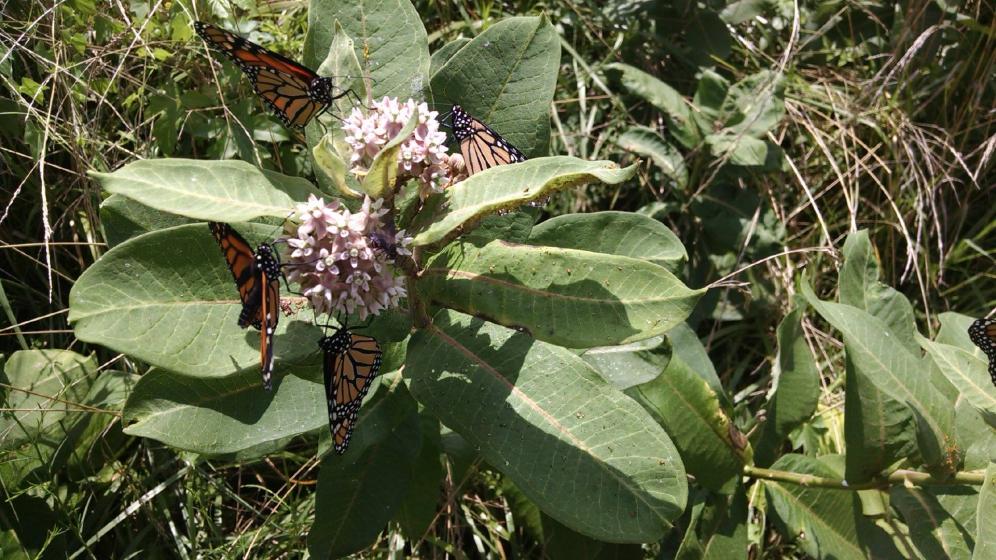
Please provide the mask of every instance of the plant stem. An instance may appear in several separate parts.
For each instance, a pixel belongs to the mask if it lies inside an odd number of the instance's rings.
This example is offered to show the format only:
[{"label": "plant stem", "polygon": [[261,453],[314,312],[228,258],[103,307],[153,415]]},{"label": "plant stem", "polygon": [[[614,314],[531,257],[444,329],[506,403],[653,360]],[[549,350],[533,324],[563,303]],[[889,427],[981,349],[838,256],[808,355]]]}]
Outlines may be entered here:
[{"label": "plant stem", "polygon": [[960,484],[979,485],[983,484],[985,477],[985,471],[967,471],[957,472],[948,477],[942,478],[923,472],[901,469],[891,472],[888,476],[857,484],[849,484],[845,479],[837,479],[749,466],[745,466],[743,470],[744,475],[753,478],[786,482],[803,486],[854,491],[858,490],[882,488],[897,484],[903,484],[920,486]]},{"label": "plant stem", "polygon": [[415,287],[420,275],[420,268],[422,260],[422,247],[414,247],[412,257],[401,257],[397,260],[401,268],[406,274],[408,281],[408,298],[412,316],[413,326],[419,329],[427,328],[431,323],[425,303],[419,296]]}]

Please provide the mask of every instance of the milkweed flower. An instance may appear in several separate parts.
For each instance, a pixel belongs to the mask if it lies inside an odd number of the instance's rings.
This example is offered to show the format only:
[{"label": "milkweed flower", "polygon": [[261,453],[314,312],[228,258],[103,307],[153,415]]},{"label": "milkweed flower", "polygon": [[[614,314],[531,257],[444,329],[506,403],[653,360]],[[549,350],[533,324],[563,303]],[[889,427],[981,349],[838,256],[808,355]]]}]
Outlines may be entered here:
[{"label": "milkweed flower", "polygon": [[418,109],[418,123],[408,139],[401,145],[398,161],[398,175],[401,182],[411,179],[418,179],[421,193],[440,192],[454,181],[453,171],[463,167],[461,156],[449,154],[446,144],[447,134],[439,128],[438,111],[430,111],[426,102],[418,103],[411,99],[401,104],[397,98],[384,97],[381,101],[373,101],[370,113],[365,114],[358,108],[354,108],[344,122],[342,128],[345,135],[345,142],[351,147],[350,160],[351,171],[358,176],[364,174],[384,145],[396,137]]},{"label": "milkweed flower", "polygon": [[[412,242],[403,230],[396,233],[389,229],[382,218],[388,212],[381,199],[372,200],[367,196],[358,212],[352,212],[336,199],[327,203],[321,198],[311,195],[308,201],[297,206],[300,224],[284,238],[291,250],[286,265],[288,281],[298,283],[317,314],[358,313],[361,319],[399,305],[400,300],[407,295],[404,277],[394,275],[394,266],[388,266],[394,256],[388,253],[410,254],[406,247]],[[377,247],[374,239],[393,241],[392,252]]]}]

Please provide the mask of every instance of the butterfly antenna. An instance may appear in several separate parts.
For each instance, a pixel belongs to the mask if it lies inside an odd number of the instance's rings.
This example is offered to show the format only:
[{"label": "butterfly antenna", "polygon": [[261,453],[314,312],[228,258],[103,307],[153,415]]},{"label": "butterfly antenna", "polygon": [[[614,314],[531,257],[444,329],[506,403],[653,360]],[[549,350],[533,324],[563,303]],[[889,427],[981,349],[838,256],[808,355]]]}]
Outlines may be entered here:
[{"label": "butterfly antenna", "polygon": [[345,91],[344,95],[351,95],[356,104],[362,107],[368,111],[372,110],[372,107],[366,106],[363,101],[359,96],[354,90],[350,88]]},{"label": "butterfly antenna", "polygon": [[[292,210],[291,212],[284,217],[279,225],[275,227],[267,237],[269,238],[273,238],[275,232],[280,230],[284,228],[287,222],[296,212],[296,210]],[[286,243],[286,239],[274,239],[268,243],[272,245],[282,243]]]},{"label": "butterfly antenna", "polygon": [[449,129],[453,128],[450,120],[453,112],[451,108],[450,110],[440,114],[437,119],[441,127]]}]

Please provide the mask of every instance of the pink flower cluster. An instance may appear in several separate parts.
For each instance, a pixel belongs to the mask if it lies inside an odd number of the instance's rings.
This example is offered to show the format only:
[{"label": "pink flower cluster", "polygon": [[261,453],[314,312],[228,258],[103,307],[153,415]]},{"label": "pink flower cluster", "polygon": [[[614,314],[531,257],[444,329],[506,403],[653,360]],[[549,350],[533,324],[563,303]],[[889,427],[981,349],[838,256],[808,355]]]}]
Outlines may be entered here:
[{"label": "pink flower cluster", "polygon": [[[295,232],[286,238],[292,252],[286,264],[288,281],[299,283],[304,296],[310,300],[316,314],[359,313],[361,320],[398,305],[401,299],[407,295],[404,278],[393,274],[393,267],[386,266],[392,259],[390,253],[411,255],[407,248],[412,239],[406,236],[404,230],[394,233],[381,219],[387,212],[380,199],[373,201],[367,197],[358,211],[352,212],[336,199],[328,203],[312,194],[307,203],[298,204],[300,223]],[[386,240],[391,244],[391,251],[375,248],[373,239]]]},{"label": "pink flower cluster", "polygon": [[417,109],[418,113],[418,124],[409,138],[402,144],[398,165],[399,178],[403,181],[414,178],[419,181],[423,197],[430,192],[440,192],[448,186],[466,177],[465,163],[459,154],[449,154],[446,145],[446,133],[440,130],[438,112],[429,110],[426,103],[417,103],[412,99],[400,104],[397,98],[385,97],[381,100],[373,102],[371,112],[365,115],[359,108],[354,108],[342,125],[346,142],[351,148],[350,162],[352,173],[360,175],[367,171],[377,153],[403,129]]}]

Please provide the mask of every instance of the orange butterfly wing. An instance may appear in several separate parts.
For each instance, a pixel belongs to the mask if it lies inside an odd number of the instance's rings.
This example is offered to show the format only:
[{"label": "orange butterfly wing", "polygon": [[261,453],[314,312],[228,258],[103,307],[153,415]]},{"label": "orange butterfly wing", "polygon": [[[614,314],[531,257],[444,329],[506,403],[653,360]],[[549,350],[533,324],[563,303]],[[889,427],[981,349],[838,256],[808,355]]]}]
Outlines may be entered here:
[{"label": "orange butterfly wing", "polygon": [[255,263],[255,254],[247,241],[227,223],[210,222],[209,227],[221,249],[237,286],[243,307],[238,323],[240,327],[245,328],[250,325],[258,314],[261,296],[261,281]]},{"label": "orange butterfly wing", "polygon": [[459,142],[460,151],[467,166],[469,175],[497,166],[521,162],[527,159],[522,152],[512,145],[496,132],[481,121],[471,116],[458,105],[453,107],[453,127],[454,135]]},{"label": "orange butterfly wing", "polygon": [[320,77],[315,72],[300,64],[258,45],[215,26],[197,21],[194,25],[197,32],[204,40],[234,61],[249,78],[255,91],[260,97],[288,126],[303,127],[318,113],[324,108],[323,104],[315,100],[311,90],[313,82]]},{"label": "orange butterfly wing", "polygon": [[213,25],[198,21],[194,23],[195,29],[199,36],[233,60],[241,69],[252,77],[254,71],[264,68],[296,77],[303,80],[305,84],[318,77],[316,73],[304,66],[277,53]]},{"label": "orange butterfly wing", "polygon": [[269,69],[262,69],[256,75],[253,83],[256,93],[290,126],[303,127],[323,107],[312,99],[308,92],[309,84],[294,77],[279,74]]},{"label": "orange butterfly wing", "polygon": [[376,340],[371,337],[354,334],[345,329],[341,329],[330,337],[325,337],[318,343],[324,352],[324,375],[330,427],[334,448],[338,454],[344,453],[348,446],[361,404],[380,368],[382,352]]},{"label": "orange butterfly wing", "polygon": [[240,327],[245,328],[251,325],[260,330],[260,361],[264,387],[268,390],[272,389],[273,353],[273,337],[279,320],[279,266],[269,245],[263,244],[254,252],[248,242],[227,223],[210,222],[209,226],[225,257],[239,292],[242,305],[238,321]]}]

